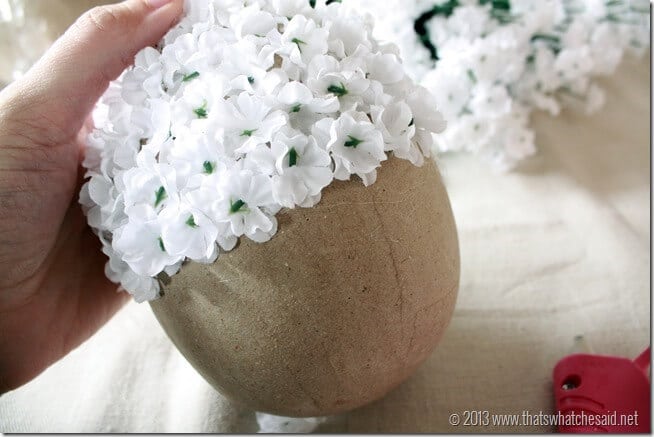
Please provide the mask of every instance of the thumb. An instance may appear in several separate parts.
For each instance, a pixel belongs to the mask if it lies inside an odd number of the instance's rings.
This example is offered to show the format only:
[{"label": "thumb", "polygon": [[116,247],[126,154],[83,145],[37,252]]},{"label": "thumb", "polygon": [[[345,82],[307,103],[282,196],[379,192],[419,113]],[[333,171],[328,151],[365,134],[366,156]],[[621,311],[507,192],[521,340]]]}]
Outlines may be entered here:
[{"label": "thumb", "polygon": [[183,0],[127,0],[120,3],[94,8],[79,18],[28,73],[7,90],[12,114],[32,127],[38,126],[44,141],[59,142],[72,139],[79,131],[88,115],[111,81],[117,78],[125,68],[132,64],[135,54],[142,48],[156,44],[180,16],[183,6]]}]

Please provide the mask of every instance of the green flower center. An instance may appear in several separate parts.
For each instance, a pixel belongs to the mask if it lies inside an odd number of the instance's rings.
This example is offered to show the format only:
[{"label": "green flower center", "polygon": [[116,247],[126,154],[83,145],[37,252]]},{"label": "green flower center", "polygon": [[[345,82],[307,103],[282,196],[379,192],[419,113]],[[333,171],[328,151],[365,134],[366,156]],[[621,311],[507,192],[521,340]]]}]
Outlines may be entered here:
[{"label": "green flower center", "polygon": [[350,135],[348,135],[349,140],[344,143],[344,146],[350,148],[355,148],[363,142],[364,141]]},{"label": "green flower center", "polygon": [[289,163],[289,167],[293,167],[297,165],[298,159],[298,154],[295,148],[291,148],[288,153]]},{"label": "green flower center", "polygon": [[302,49],[301,45],[306,45],[306,42],[298,38],[293,38],[291,41],[297,45],[300,52],[301,53],[302,53]]},{"label": "green flower center", "polygon": [[156,192],[155,190],[155,200],[154,207],[156,208],[167,198],[167,194],[165,189],[162,185]]},{"label": "green flower center", "polygon": [[230,201],[230,214],[235,214],[243,211],[247,211],[247,205],[243,200],[239,199],[234,202],[235,201]]},{"label": "green flower center", "polygon": [[477,79],[475,73],[470,69],[467,70],[467,75],[470,80],[473,84],[475,84],[477,83]]},{"label": "green flower center", "polygon": [[560,37],[555,35],[551,35],[539,33],[532,35],[530,42],[533,43],[539,41],[543,42],[556,54],[560,53],[561,48],[561,42]]},{"label": "green flower center", "polygon": [[202,119],[206,119],[208,115],[207,108],[207,103],[205,100],[203,104],[201,107],[194,109],[193,113],[194,112],[198,118]]},{"label": "green flower center", "polygon": [[342,97],[348,94],[349,92],[343,83],[338,84],[333,84],[328,87],[327,91],[334,94],[339,97]]},{"label": "green flower center", "polygon": [[203,166],[205,174],[211,175],[214,172],[215,168],[215,164],[209,161],[205,161],[203,164]]},{"label": "green flower center", "polygon": [[193,215],[192,215],[186,220],[185,224],[192,228],[198,228],[198,226],[196,223]]},{"label": "green flower center", "polygon": [[188,82],[193,80],[200,76],[200,73],[196,71],[194,72],[193,72],[184,76],[182,80],[184,82]]},{"label": "green flower center", "polygon": [[250,137],[259,129],[253,129],[251,130],[244,130],[241,134],[240,136],[243,137]]}]

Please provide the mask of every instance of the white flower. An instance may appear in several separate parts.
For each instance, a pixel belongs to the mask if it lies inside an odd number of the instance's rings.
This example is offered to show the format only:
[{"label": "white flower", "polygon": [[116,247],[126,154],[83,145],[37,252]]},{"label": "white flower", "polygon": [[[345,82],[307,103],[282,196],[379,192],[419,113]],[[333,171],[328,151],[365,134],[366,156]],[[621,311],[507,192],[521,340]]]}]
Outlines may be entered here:
[{"label": "white flower", "polygon": [[216,123],[224,129],[224,141],[226,148],[234,153],[246,153],[260,144],[264,144],[271,141],[274,133],[287,123],[287,117],[282,111],[276,110],[262,99],[243,92],[237,96],[233,96],[218,105],[218,113]]},{"label": "white flower", "polygon": [[336,96],[326,97],[314,97],[310,89],[306,86],[299,82],[289,82],[281,89],[278,98],[280,103],[285,106],[288,111],[292,113],[298,113],[305,109],[317,114],[329,114],[338,111],[340,105]]},{"label": "white flower", "polygon": [[275,13],[279,15],[284,17],[305,16],[311,16],[313,12],[310,2],[306,0],[272,0],[272,7]]},{"label": "white flower", "polygon": [[198,50],[198,40],[193,34],[185,34],[177,38],[174,45],[168,45],[163,48],[160,59],[164,66],[165,73],[162,78],[165,86],[169,88],[173,88],[179,83],[176,81],[183,81],[184,77],[194,74],[195,72],[208,70],[207,52]]},{"label": "white flower", "polygon": [[448,22],[448,31],[456,31],[458,35],[469,40],[473,40],[482,36],[484,31],[493,25],[490,22],[492,19],[487,9],[477,7],[476,5],[469,5],[456,8]]},{"label": "white flower", "polygon": [[161,57],[161,53],[153,48],[149,47],[136,54],[134,68],[125,73],[125,83],[128,85],[122,89],[122,96],[126,102],[132,105],[142,104],[148,98],[161,98],[164,94],[162,85],[163,77],[163,67],[160,61]]},{"label": "white flower", "polygon": [[171,108],[171,126],[169,131],[171,135],[176,136],[180,128],[189,127],[197,132],[207,132],[213,124],[213,119],[220,116],[220,113],[216,113],[223,102],[228,86],[220,75],[213,73],[199,73],[196,77],[188,80],[180,91],[179,96],[173,98],[170,104]]},{"label": "white flower", "polygon": [[236,245],[238,241],[237,236],[232,232],[228,222],[220,221],[224,214],[220,213],[220,208],[215,206],[223,199],[218,192],[220,178],[219,173],[214,173],[202,179],[200,185],[184,194],[184,198],[192,208],[199,211],[206,216],[210,218],[217,231],[216,241],[221,248],[226,251],[232,250]]},{"label": "white flower", "polygon": [[469,108],[475,113],[493,118],[509,112],[512,106],[512,100],[507,91],[506,87],[498,85],[492,85],[485,83],[479,83],[473,90],[473,98],[471,99]]},{"label": "white flower", "polygon": [[170,104],[162,99],[152,99],[150,102],[150,108],[151,134],[149,139],[142,144],[142,150],[146,150],[151,154],[155,155],[161,151],[164,146],[171,138],[172,118]]},{"label": "white flower", "polygon": [[193,132],[187,128],[178,132],[173,145],[165,157],[168,163],[176,169],[178,178],[186,181],[187,185],[193,185],[192,178],[199,175],[211,175],[217,172],[223,171],[227,162],[222,145],[214,136]]},{"label": "white flower", "polygon": [[266,208],[274,204],[271,181],[269,177],[264,175],[256,175],[248,170],[231,169],[227,171],[220,179],[219,191],[221,196],[214,205],[215,220],[220,223],[228,223],[233,234],[239,237],[244,235],[257,242],[267,242],[277,230],[277,222],[274,216],[266,212]]},{"label": "white flower", "polygon": [[307,85],[315,95],[323,97],[338,97],[340,104],[340,111],[345,112],[357,109],[357,106],[363,103],[363,96],[370,86],[370,82],[365,76],[365,72],[354,70],[346,70],[342,69],[339,61],[335,58],[331,56],[317,56],[311,62],[308,67],[308,78],[306,82]]},{"label": "white flower", "polygon": [[366,60],[368,73],[368,78],[375,80],[384,85],[390,85],[398,82],[404,78],[406,73],[404,71],[401,64],[395,55],[391,54],[377,53],[370,53]]},{"label": "white flower", "polygon": [[404,102],[396,102],[385,107],[379,106],[373,107],[371,113],[375,125],[383,135],[386,151],[393,151],[395,156],[408,160],[415,165],[420,166],[424,163],[424,155],[419,149],[413,141],[416,131],[415,121],[410,107]]},{"label": "white flower", "polygon": [[277,23],[272,14],[261,10],[260,6],[255,3],[242,9],[237,13],[231,15],[230,20],[231,27],[234,31],[236,38],[241,39],[248,35],[253,35],[263,37],[276,27]]},{"label": "white flower", "polygon": [[441,114],[437,109],[436,103],[432,94],[425,88],[418,86],[413,89],[407,97],[407,103],[411,109],[417,129],[423,129],[435,133],[439,133],[445,130],[446,124]]},{"label": "white flower", "polygon": [[159,215],[161,223],[161,237],[167,252],[173,256],[186,257],[198,261],[214,259],[217,254],[216,240],[218,236],[218,229],[204,213],[188,204],[181,202],[165,207]]},{"label": "white flower", "polygon": [[225,77],[230,79],[230,84],[233,89],[239,91],[252,91],[257,89],[263,85],[267,81],[271,80],[268,73],[272,68],[274,64],[274,56],[275,52],[272,47],[266,48],[260,50],[256,43],[250,40],[241,40],[237,42],[229,45],[224,48],[224,61],[221,67],[222,73]]},{"label": "white flower", "polygon": [[460,118],[466,122],[456,123],[448,127],[442,135],[436,141],[439,151],[446,152],[462,150],[475,150],[468,148],[475,147],[484,147],[488,148],[492,138],[492,126],[486,118],[478,117],[473,114],[466,114]]},{"label": "white flower", "polygon": [[329,34],[328,28],[320,28],[315,21],[304,16],[300,15],[295,15],[285,27],[284,32],[281,36],[281,47],[280,52],[288,56],[293,63],[304,66],[306,65],[317,56],[326,54],[328,49],[327,39]]},{"label": "white flower", "polygon": [[370,36],[371,30],[371,25],[370,20],[366,19],[339,5],[332,4],[326,10],[331,25],[329,39],[329,48],[331,52],[342,58],[352,55],[359,47],[364,47],[370,49],[373,47]]},{"label": "white flower", "polygon": [[271,146],[272,154],[277,157],[275,165],[278,174],[273,177],[273,199],[283,207],[292,208],[296,206],[305,207],[311,207],[319,202],[322,189],[329,185],[334,177],[331,168],[331,159],[328,153],[317,146],[314,138],[298,135],[290,138],[281,132],[276,137]]},{"label": "white flower", "polygon": [[159,298],[160,290],[159,284],[155,278],[148,276],[137,275],[121,258],[108,243],[103,242],[103,252],[109,257],[109,261],[105,264],[105,273],[108,279],[116,283],[120,283],[123,288],[134,296],[134,299],[139,303]]},{"label": "white flower", "polygon": [[534,134],[532,130],[524,128],[524,127],[517,123],[507,123],[503,131],[504,135],[504,141],[507,145],[506,150],[507,157],[506,161],[511,165],[520,161],[525,158],[534,154],[535,153]]},{"label": "white flower", "polygon": [[171,201],[175,201],[178,192],[177,187],[177,175],[174,167],[167,164],[162,164],[155,162],[154,157],[146,153],[140,153],[138,160],[142,165],[125,171],[116,181],[118,188],[123,194],[126,211],[131,207],[136,206],[146,206],[150,208],[154,211],[159,211]]},{"label": "white flower", "polygon": [[458,118],[464,110],[471,97],[473,84],[466,72],[459,69],[444,68],[431,71],[425,75],[423,82],[424,86],[439,91],[435,95],[439,109],[448,120],[454,120]]},{"label": "white flower", "polygon": [[324,139],[328,138],[324,147],[331,155],[335,163],[334,178],[341,180],[349,180],[351,174],[356,174],[361,178],[366,186],[372,184],[376,179],[376,170],[387,157],[384,151],[384,141],[382,135],[368,119],[366,115],[361,113],[344,113],[338,120],[334,121],[327,119],[321,120],[315,127],[317,136]]},{"label": "white flower", "polygon": [[338,111],[340,107],[339,99],[335,96],[315,97],[309,88],[302,83],[293,81],[286,84],[279,92],[278,99],[284,110],[289,114],[289,118],[292,126],[306,134],[310,134],[310,128],[325,114],[332,114]]},{"label": "white flower", "polygon": [[416,135],[414,138],[415,143],[419,146],[423,154],[428,157],[432,156],[432,151],[434,140],[434,134],[445,131],[446,123],[441,114],[437,109],[435,98],[425,88],[418,86],[410,92],[407,98],[407,103],[411,109],[416,130]]},{"label": "white flower", "polygon": [[88,217],[89,226],[99,230],[112,230],[125,220],[123,196],[115,186],[110,179],[102,175],[95,174],[91,178],[83,187],[81,193],[81,199],[83,199],[83,204],[87,209],[86,213]]},{"label": "white flower", "polygon": [[122,255],[122,258],[137,275],[155,277],[167,267],[175,264],[181,260],[181,256],[175,256],[168,253],[163,241],[161,223],[153,209],[147,206],[139,205],[131,209],[130,220],[123,226],[116,229],[112,244],[115,251]]},{"label": "white flower", "polygon": [[585,76],[591,71],[593,65],[590,55],[589,47],[583,47],[578,49],[566,49],[560,52],[554,64],[555,71],[565,80],[572,81]]}]

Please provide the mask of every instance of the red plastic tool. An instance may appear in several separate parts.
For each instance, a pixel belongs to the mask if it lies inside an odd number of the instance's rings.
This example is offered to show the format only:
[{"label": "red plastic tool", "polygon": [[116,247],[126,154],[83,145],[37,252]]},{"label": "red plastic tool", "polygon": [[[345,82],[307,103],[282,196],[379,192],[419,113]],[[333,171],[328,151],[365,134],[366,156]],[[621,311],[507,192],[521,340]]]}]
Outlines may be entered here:
[{"label": "red plastic tool", "polygon": [[634,360],[620,357],[585,354],[574,354],[563,359],[554,367],[553,376],[556,405],[559,418],[558,431],[564,433],[650,433],[651,426],[650,405],[650,383],[648,373],[650,362],[650,347]]}]

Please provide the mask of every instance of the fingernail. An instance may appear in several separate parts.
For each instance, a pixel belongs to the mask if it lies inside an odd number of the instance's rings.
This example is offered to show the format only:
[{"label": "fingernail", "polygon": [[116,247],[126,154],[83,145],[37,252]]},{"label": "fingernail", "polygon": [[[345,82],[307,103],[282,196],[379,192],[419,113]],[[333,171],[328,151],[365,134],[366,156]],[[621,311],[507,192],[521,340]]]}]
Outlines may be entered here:
[{"label": "fingernail", "polygon": [[167,4],[171,2],[173,0],[148,0],[149,3],[152,8],[157,9],[162,7]]}]

